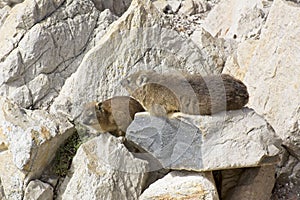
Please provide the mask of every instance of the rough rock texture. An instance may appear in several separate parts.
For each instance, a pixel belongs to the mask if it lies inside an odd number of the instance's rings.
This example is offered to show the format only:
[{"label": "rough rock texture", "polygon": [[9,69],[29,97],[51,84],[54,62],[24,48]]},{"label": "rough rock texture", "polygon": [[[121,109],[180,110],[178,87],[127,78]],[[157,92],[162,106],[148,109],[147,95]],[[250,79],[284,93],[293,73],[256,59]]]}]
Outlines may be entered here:
[{"label": "rough rock texture", "polygon": [[[98,45],[87,54],[76,72],[67,81],[60,94],[51,107],[51,112],[65,114],[72,118],[76,117],[80,112],[83,103],[95,100],[100,101],[111,97],[115,95],[120,95],[127,94],[124,88],[120,88],[120,80],[127,75],[139,69],[153,69],[158,71],[162,71],[171,68],[186,70],[192,72],[196,71],[203,74],[214,73],[219,73],[224,66],[217,63],[224,63],[225,58],[216,57],[215,55],[223,55],[223,51],[218,42],[213,40],[210,35],[204,34],[199,34],[199,40],[206,44],[213,42],[214,45],[202,46],[197,45],[202,42],[195,43],[193,40],[181,36],[178,31],[172,31],[172,25],[168,19],[163,17],[162,13],[157,10],[150,1],[134,0],[128,10],[113,24],[108,32],[103,37]],[[212,62],[208,53],[213,51],[214,46],[213,58],[216,62]],[[210,63],[215,63],[212,67]]]},{"label": "rough rock texture", "polygon": [[[285,151],[277,169],[276,186],[273,191],[272,200],[300,199],[300,134],[299,59],[299,0],[276,0],[272,1],[262,0],[249,1],[227,0],[134,0],[130,6],[131,0],[0,0],[0,95],[8,99],[0,101],[0,199],[23,199],[27,183],[34,179],[44,180],[40,175],[53,156],[59,144],[63,143],[73,127],[67,121],[67,117],[76,123],[76,118],[81,111],[81,104],[92,101],[102,101],[113,96],[127,94],[124,88],[120,88],[120,79],[140,69],[151,69],[161,72],[176,69],[205,74],[228,73],[246,82],[250,95],[250,107],[267,120],[284,142]],[[197,122],[202,132],[201,142],[213,141],[207,136],[214,132],[221,134],[220,130],[243,132],[245,134],[235,136],[235,141],[240,141],[245,136],[252,138],[248,144],[241,147],[240,153],[250,153],[242,158],[236,156],[232,150],[225,149],[234,161],[239,160],[239,167],[251,163],[273,162],[262,158],[265,152],[257,147],[259,139],[249,134],[260,131],[270,133],[270,136],[264,134],[260,141],[267,141],[266,146],[260,146],[264,151],[273,140],[274,133],[260,117],[251,123],[262,121],[262,125],[252,130],[237,122],[238,126],[233,125],[230,118],[219,126],[220,116],[212,116],[211,123],[214,128],[203,129],[207,124],[200,126],[199,120],[185,116],[180,118],[186,122],[182,127],[194,127],[189,131],[196,130],[193,124]],[[237,190],[257,191],[252,183],[250,187],[242,183],[231,190],[237,195]],[[242,179],[246,184],[252,180],[260,186],[260,179]],[[228,140],[221,146],[243,144]],[[173,155],[182,150],[183,143],[178,143]],[[159,169],[161,166],[154,162],[149,169]],[[53,116],[42,110],[51,110],[52,114],[65,114],[62,116]],[[228,165],[218,160],[218,169]],[[271,148],[267,155],[278,151]],[[248,163],[240,163],[246,158],[250,158]],[[255,159],[250,156],[262,152]],[[158,177],[167,172],[163,168]],[[233,119],[239,119],[238,115],[245,116],[238,113]],[[196,121],[190,124],[188,119]],[[134,154],[142,157],[146,154]],[[147,180],[148,184],[156,180]],[[265,198],[256,195],[256,199]],[[174,137],[178,139],[187,139],[182,137]],[[251,119],[258,116],[253,114]],[[167,127],[171,124],[163,123]],[[211,155],[217,154],[213,150]]]},{"label": "rough rock texture", "polygon": [[222,176],[221,191],[220,197],[225,200],[257,199],[262,200],[268,200],[270,199],[275,182],[275,166],[269,165],[270,166],[265,166],[254,168],[237,169],[229,170],[224,170],[221,172]]},{"label": "rough rock texture", "polygon": [[0,28],[9,14],[9,11],[12,9],[8,6],[6,6],[0,9]]},{"label": "rough rock texture", "polygon": [[[299,169],[300,147],[300,87],[299,80],[300,74],[299,63],[300,65],[299,50],[300,41],[298,38],[300,31],[300,27],[297,18],[300,17],[300,10],[298,5],[280,0],[275,0],[272,6],[264,29],[262,29],[262,33],[259,40],[255,41],[251,41],[240,44],[236,55],[232,60],[231,64],[226,65],[225,71],[235,75],[244,80],[249,89],[250,97],[249,106],[255,109],[259,114],[263,115],[272,126],[280,137],[283,138],[284,144],[287,148],[290,155],[285,155],[283,161],[280,166],[282,171],[278,174],[278,193],[283,199],[288,198],[300,197],[300,190],[299,173],[297,169]],[[290,197],[287,193],[294,193]]]},{"label": "rough rock texture", "polygon": [[212,170],[265,165],[277,163],[279,158],[281,140],[276,138],[273,130],[265,120],[250,109],[244,108],[244,109],[235,111],[223,112],[210,116],[200,116],[186,115],[179,113],[174,114],[172,118],[168,119],[151,116],[146,113],[137,113],[131,125],[127,128],[126,138],[140,146],[160,161],[164,168],[193,170],[198,171],[208,171]]},{"label": "rough rock texture", "polygon": [[128,8],[131,2],[131,0],[91,0],[93,1],[96,8],[100,11],[102,11],[106,9],[109,9],[110,11],[118,16],[121,16]]},{"label": "rough rock texture", "polygon": [[0,0],[0,9],[3,7],[8,6],[12,7],[17,4],[22,2],[25,0]]},{"label": "rough rock texture", "polygon": [[216,36],[228,38],[232,38],[240,40],[259,36],[261,28],[265,21],[268,14],[268,5],[267,1],[259,0],[252,1],[242,0],[231,0],[229,1],[221,1],[208,15],[204,22],[203,26],[211,35]]},{"label": "rough rock texture", "polygon": [[199,13],[204,13],[210,10],[211,8],[211,6],[207,0],[185,0],[182,5],[182,6],[179,11],[181,13],[188,15],[193,15]]},{"label": "rough rock texture", "polygon": [[114,18],[106,12],[101,13],[96,9],[91,1],[82,1],[78,0],[70,1],[59,0],[55,1],[51,0],[47,1],[40,0],[36,1],[32,0],[28,0],[13,7],[7,14],[8,15],[0,28],[0,94],[9,97],[17,102],[23,107],[29,108],[30,107],[38,108],[43,107],[47,108],[57,95],[65,81],[78,67],[85,52],[91,48],[105,29],[111,22]]},{"label": "rough rock texture", "polygon": [[140,200],[166,199],[192,199],[213,200],[218,200],[218,194],[214,184],[214,180],[211,172],[201,173],[172,171],[164,177],[160,179],[153,184],[143,192],[139,199]]},{"label": "rough rock texture", "polygon": [[73,160],[70,177],[66,179],[63,187],[66,187],[62,195],[57,199],[62,199],[66,200],[73,199],[87,199],[91,200],[106,199],[121,199],[136,200],[141,192],[143,184],[146,179],[146,173],[148,170],[148,163],[145,161],[134,157],[125,147],[120,140],[108,134],[101,134],[101,135],[87,142],[81,146]]},{"label": "rough rock texture", "polygon": [[42,181],[36,180],[32,180],[34,181],[30,181],[25,191],[24,200],[53,200],[53,189],[49,184],[41,182]]},{"label": "rough rock texture", "polygon": [[0,152],[0,160],[3,162],[0,162],[0,177],[2,186],[2,190],[5,198],[9,200],[11,199],[15,199],[17,200],[22,199],[23,195],[23,190],[25,189],[24,184],[26,176],[26,173],[19,170],[13,162],[13,155],[8,151],[2,151],[4,152]]},{"label": "rough rock texture", "polygon": [[23,109],[19,107],[8,99],[1,97],[0,100],[0,135],[4,140],[5,148],[2,148],[0,157],[3,162],[0,162],[3,165],[0,174],[6,197],[18,199],[22,196],[22,190],[29,180],[36,177],[39,177],[45,168],[46,168],[53,158],[57,149],[74,131],[73,125],[64,119],[58,118],[48,114],[47,112],[37,110],[35,111]]}]

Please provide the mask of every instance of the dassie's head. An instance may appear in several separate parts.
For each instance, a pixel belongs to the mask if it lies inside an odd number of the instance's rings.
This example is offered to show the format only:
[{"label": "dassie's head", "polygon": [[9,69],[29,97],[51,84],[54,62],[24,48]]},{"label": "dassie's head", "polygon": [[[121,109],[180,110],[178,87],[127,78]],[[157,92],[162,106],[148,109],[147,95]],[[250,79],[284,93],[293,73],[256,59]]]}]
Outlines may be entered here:
[{"label": "dassie's head", "polygon": [[103,120],[106,120],[109,116],[109,111],[103,106],[102,102],[98,103],[99,102],[90,102],[86,104],[85,105],[83,111],[80,118],[81,123],[86,126],[93,129],[98,132],[101,132],[105,131],[101,126],[100,120],[101,120],[103,124]]},{"label": "dassie's head", "polygon": [[158,76],[157,75],[157,73],[153,71],[143,70],[141,70],[128,76],[121,81],[121,85],[130,93],[131,93],[138,88],[139,88],[150,82],[155,82],[154,77]]},{"label": "dassie's head", "polygon": [[124,135],[128,126],[129,126],[132,121],[136,112],[144,112],[144,108],[137,101],[130,97],[126,96],[117,96],[112,98],[111,98],[99,103],[95,102],[91,102],[86,104],[81,115],[80,120],[82,124],[98,132],[109,132],[117,136]]}]

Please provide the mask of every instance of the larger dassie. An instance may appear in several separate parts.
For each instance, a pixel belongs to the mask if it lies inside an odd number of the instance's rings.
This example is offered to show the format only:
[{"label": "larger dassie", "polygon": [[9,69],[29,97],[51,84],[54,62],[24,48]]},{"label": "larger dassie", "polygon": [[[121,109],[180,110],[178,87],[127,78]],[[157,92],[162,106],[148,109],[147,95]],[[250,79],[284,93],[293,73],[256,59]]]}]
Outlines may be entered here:
[{"label": "larger dassie", "polygon": [[124,136],[127,128],[133,120],[135,113],[145,111],[143,107],[137,101],[130,97],[126,96],[117,96],[110,99],[108,99],[102,102],[91,102],[86,104],[80,117],[81,123],[86,126],[93,129],[98,132],[109,132],[116,136]]},{"label": "larger dassie", "polygon": [[232,110],[241,109],[244,105],[248,103],[249,97],[246,86],[240,81],[227,74],[202,76],[198,74],[193,75],[179,72],[175,72],[162,74],[151,71],[138,71],[121,81],[121,85],[126,88],[130,95],[140,102],[150,114],[157,116],[164,116],[167,114],[175,112],[182,112],[188,114],[195,114],[208,115],[226,110]]}]

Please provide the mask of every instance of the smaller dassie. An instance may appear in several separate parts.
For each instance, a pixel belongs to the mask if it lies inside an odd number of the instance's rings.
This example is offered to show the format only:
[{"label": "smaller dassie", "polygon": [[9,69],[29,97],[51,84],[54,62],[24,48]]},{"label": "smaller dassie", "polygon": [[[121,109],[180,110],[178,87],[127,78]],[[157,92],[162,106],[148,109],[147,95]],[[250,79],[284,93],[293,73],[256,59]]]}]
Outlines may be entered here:
[{"label": "smaller dassie", "polygon": [[97,102],[91,102],[86,104],[81,115],[80,120],[82,124],[99,132],[109,132],[116,136],[124,136],[126,131],[126,130],[134,118],[135,113],[145,111],[139,102],[134,99],[130,97],[124,96],[117,96],[99,103]]},{"label": "smaller dassie", "polygon": [[130,95],[141,103],[150,114],[157,116],[165,116],[170,113],[179,112],[189,114],[204,115],[208,115],[226,110],[233,110],[240,109],[248,102],[249,96],[246,86],[242,82],[227,74],[202,76],[199,74],[190,74],[173,71],[175,72],[161,74],[153,71],[145,71],[141,70],[131,75],[121,81],[121,85],[126,88]]}]

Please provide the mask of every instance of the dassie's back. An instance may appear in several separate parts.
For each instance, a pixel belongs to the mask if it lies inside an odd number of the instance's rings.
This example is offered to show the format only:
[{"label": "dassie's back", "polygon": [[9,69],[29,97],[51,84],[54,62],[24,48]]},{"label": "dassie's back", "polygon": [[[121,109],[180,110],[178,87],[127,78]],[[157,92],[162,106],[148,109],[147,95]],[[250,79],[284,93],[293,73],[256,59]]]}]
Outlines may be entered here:
[{"label": "dassie's back", "polygon": [[184,73],[166,74],[161,74],[153,72],[141,71],[130,76],[122,84],[126,89],[131,88],[127,91],[136,99],[153,115],[162,115],[161,111],[167,113],[178,112],[178,111],[189,114],[202,114],[202,115],[215,113],[225,110],[233,110],[242,108],[248,101],[249,97],[246,86],[241,81],[234,78],[229,75],[224,74],[220,75],[214,75],[202,76],[198,74],[193,75]]}]

